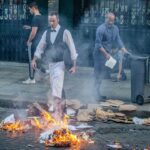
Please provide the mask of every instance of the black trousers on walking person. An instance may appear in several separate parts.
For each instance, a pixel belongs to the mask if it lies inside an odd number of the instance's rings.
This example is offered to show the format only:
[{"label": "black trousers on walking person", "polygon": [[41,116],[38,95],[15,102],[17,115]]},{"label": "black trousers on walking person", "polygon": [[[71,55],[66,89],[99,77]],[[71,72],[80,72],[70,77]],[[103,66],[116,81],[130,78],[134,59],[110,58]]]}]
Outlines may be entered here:
[{"label": "black trousers on walking person", "polygon": [[[115,59],[117,60],[117,64],[115,65],[114,69],[109,69],[109,68],[105,66],[106,61],[107,61],[103,54],[97,50],[94,50],[93,56],[94,60],[94,74],[95,82],[94,87],[95,87],[94,91],[95,99],[99,101],[100,100],[104,97],[101,95],[101,91],[100,90],[101,84],[103,79],[109,79],[111,78],[110,74],[111,76],[111,73],[118,73],[119,69],[119,61],[118,61],[116,57]],[[121,71],[122,78],[126,78],[126,75],[124,71],[124,66],[122,61],[122,73]]]},{"label": "black trousers on walking person", "polygon": [[[28,63],[29,63],[29,78],[32,80],[34,79],[35,71],[32,67],[31,63],[32,63],[32,61],[34,56],[34,53],[36,49],[37,43],[35,42],[32,43],[32,45],[31,45],[31,58],[29,58],[29,54],[28,54]],[[29,52],[28,53],[29,53]]]},{"label": "black trousers on walking person", "polygon": [[110,79],[110,72],[111,70],[107,67],[105,66],[105,62],[107,61],[103,54],[98,51],[99,50],[94,50],[93,56],[94,60],[94,92],[95,98],[98,102],[102,97],[100,89],[101,85],[103,79]]}]

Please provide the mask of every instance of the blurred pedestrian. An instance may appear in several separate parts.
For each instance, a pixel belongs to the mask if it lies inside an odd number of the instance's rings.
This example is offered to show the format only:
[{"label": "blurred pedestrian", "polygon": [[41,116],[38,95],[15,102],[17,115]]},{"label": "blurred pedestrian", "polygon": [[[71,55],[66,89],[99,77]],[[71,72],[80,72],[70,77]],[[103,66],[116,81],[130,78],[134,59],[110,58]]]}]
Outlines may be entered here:
[{"label": "blurred pedestrian", "polygon": [[[95,88],[94,93],[95,91],[95,97],[97,101],[103,100],[107,98],[106,97],[102,95],[100,89],[102,80],[105,78],[110,78],[109,69],[109,68],[105,66],[106,61],[109,60],[112,54],[112,51],[113,45],[117,45],[117,48],[121,50],[123,54],[124,53],[127,53],[127,51],[121,39],[119,34],[119,30],[117,26],[115,24],[114,26],[115,19],[115,15],[112,13],[107,13],[106,16],[105,23],[104,23],[98,27],[96,33],[95,48],[93,53],[94,61],[94,65],[95,83]],[[122,77],[122,67],[120,64],[120,69],[117,76],[117,77],[119,81]]]},{"label": "blurred pedestrian", "polygon": [[[31,61],[33,58],[33,56],[37,46],[40,40],[42,35],[46,29],[46,24],[47,24],[45,19],[43,15],[42,16],[39,10],[38,6],[36,2],[33,2],[29,4],[29,8],[30,12],[33,16],[31,24],[31,26],[29,26],[25,25],[24,28],[27,29],[31,28],[31,31],[27,41],[27,43],[28,49],[31,45]],[[32,69],[31,64],[30,57],[29,60],[29,78],[21,83],[28,84],[35,84],[36,82],[34,76],[34,71]],[[28,53],[30,53],[29,51]],[[29,50],[30,52],[30,49]]]},{"label": "blurred pedestrian", "polygon": [[[63,117],[64,111],[64,106],[63,99],[64,95],[63,88],[64,79],[65,69],[67,66],[66,61],[70,59],[72,63],[72,67],[71,65],[69,69],[68,67],[70,73],[74,74],[76,71],[76,61],[78,54],[77,54],[73,39],[71,33],[66,29],[59,25],[59,17],[57,13],[53,12],[49,15],[48,19],[49,17],[50,28],[44,32],[40,41],[36,49],[32,63],[34,70],[37,66],[37,65],[36,61],[42,57],[44,62],[49,66],[50,84],[51,84],[52,94],[54,101],[54,111],[53,115],[55,119],[59,120]],[[69,54],[67,57],[64,55]],[[68,49],[68,53],[66,53],[67,51]]]}]

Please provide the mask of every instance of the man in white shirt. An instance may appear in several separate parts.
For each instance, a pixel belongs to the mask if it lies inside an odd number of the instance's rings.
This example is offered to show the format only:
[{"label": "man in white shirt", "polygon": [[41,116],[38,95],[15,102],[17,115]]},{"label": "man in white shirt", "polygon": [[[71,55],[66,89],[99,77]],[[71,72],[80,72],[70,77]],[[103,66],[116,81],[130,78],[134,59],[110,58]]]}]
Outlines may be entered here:
[{"label": "man in white shirt", "polygon": [[56,119],[61,119],[63,116],[63,108],[62,95],[64,79],[65,65],[64,61],[65,61],[63,56],[66,49],[67,47],[69,50],[72,62],[72,65],[70,69],[69,70],[70,73],[75,73],[76,71],[76,60],[78,55],[76,51],[75,47],[71,34],[68,30],[62,28],[59,24],[59,17],[57,13],[55,12],[54,12],[50,14],[48,18],[49,19],[50,27],[47,31],[44,32],[35,52],[34,57],[32,63],[32,67],[35,69],[37,66],[37,62],[36,64],[37,59],[41,59],[41,55],[45,54],[45,58],[44,59],[45,61],[49,66],[50,82],[52,90],[52,95],[54,99],[54,114],[53,114]]}]

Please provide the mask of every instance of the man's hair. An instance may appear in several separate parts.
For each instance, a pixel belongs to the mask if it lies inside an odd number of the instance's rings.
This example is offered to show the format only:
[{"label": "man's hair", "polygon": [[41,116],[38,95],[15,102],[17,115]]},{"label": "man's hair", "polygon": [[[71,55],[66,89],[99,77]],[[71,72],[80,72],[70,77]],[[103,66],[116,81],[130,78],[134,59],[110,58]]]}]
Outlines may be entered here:
[{"label": "man's hair", "polygon": [[49,12],[49,16],[57,16],[55,17],[59,18],[59,16],[57,12],[53,11],[54,12]]},{"label": "man's hair", "polygon": [[105,15],[105,19],[106,18],[110,15],[115,17],[115,14],[111,12],[109,12]]},{"label": "man's hair", "polygon": [[38,6],[36,2],[33,2],[29,4],[29,8],[33,8],[34,7],[36,9],[38,9]]}]

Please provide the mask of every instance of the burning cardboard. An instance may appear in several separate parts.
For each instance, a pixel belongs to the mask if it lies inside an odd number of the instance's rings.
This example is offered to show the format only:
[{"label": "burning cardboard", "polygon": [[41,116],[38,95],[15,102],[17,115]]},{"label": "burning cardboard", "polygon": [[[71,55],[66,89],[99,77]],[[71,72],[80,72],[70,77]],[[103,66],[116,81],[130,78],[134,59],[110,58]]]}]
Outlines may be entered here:
[{"label": "burning cardboard", "polygon": [[[39,116],[34,116],[26,118],[26,120],[16,120],[15,115],[13,114],[5,118],[2,122],[0,126],[0,129],[12,132],[25,132],[26,130],[34,128],[35,129],[41,132],[42,132],[39,139],[40,143],[45,143],[45,146],[66,147],[75,146],[79,146],[81,141],[84,142],[93,143],[95,142],[91,140],[89,135],[85,132],[84,133],[80,132],[80,130],[93,128],[91,127],[93,126],[89,126],[86,124],[82,124],[74,126],[73,125],[69,125],[68,122],[69,117],[66,114],[64,117],[61,121],[59,121],[53,118],[51,114],[40,106],[38,103],[35,103],[33,104],[31,110],[33,110],[32,108],[35,108],[33,109],[41,115]],[[71,109],[70,114],[70,115],[74,115],[75,111],[72,111],[75,109]],[[73,131],[75,132],[75,131],[79,133],[73,133]],[[35,113],[31,111],[33,114]]]},{"label": "burning cardboard", "polygon": [[11,115],[7,117],[2,121],[0,125],[0,129],[3,130],[10,132],[24,132],[28,130],[29,129],[30,129],[29,125],[27,121],[16,120],[15,117],[14,113],[13,115],[12,113]]},{"label": "burning cardboard", "polygon": [[45,145],[48,146],[63,147],[68,147],[78,145],[80,144],[80,142],[77,138],[77,136],[71,133],[71,131],[65,128],[61,128],[61,129],[56,130],[55,129],[53,133],[49,135],[49,139],[45,141]]}]

